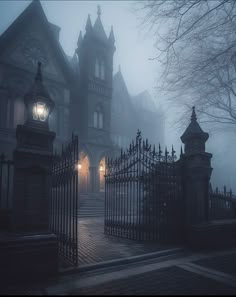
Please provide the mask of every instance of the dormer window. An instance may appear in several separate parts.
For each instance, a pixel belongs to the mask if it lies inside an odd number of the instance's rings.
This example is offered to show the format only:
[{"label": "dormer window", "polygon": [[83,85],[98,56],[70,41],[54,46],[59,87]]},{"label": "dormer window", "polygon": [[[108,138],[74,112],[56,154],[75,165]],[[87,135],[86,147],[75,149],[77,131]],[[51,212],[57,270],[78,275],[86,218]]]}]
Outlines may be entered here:
[{"label": "dormer window", "polygon": [[95,65],[95,77],[99,78],[103,80],[105,80],[105,63],[103,59],[96,58]]}]

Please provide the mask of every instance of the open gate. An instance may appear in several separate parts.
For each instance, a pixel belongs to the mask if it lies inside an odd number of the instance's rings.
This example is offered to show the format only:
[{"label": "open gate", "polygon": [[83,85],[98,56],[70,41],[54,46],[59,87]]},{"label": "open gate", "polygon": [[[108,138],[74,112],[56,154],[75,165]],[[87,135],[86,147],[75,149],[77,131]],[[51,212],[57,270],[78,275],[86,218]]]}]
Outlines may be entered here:
[{"label": "open gate", "polygon": [[57,235],[59,243],[59,255],[61,256],[73,265],[78,265],[78,221],[77,217],[78,211],[78,162],[79,157],[78,148],[78,136],[72,135],[72,140],[62,151],[60,155],[54,155],[52,186],[51,199],[51,204],[50,227],[51,231]]},{"label": "open gate", "polygon": [[172,152],[170,156],[167,150],[163,154],[159,145],[159,151],[156,152],[155,147],[150,146],[147,140],[143,141],[139,130],[136,137],[136,142],[132,142],[126,152],[121,151],[120,158],[112,159],[107,158],[106,162],[105,185],[105,234],[117,236],[137,240],[156,240],[164,242],[168,242],[173,241],[177,242],[182,240],[183,230],[183,205],[180,169],[176,160],[175,152],[172,146]]}]

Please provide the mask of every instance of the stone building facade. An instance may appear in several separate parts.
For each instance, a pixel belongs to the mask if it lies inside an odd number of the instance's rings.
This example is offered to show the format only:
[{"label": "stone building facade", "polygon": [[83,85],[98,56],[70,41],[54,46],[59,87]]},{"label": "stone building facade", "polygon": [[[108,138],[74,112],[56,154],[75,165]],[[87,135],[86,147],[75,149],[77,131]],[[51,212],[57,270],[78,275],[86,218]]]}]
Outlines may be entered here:
[{"label": "stone building facade", "polygon": [[[113,28],[107,37],[101,21],[101,11],[98,7],[97,18],[93,26],[89,15],[88,17],[84,34],[80,33],[74,56],[69,58],[64,52],[59,42],[60,28],[48,21],[40,2],[34,0],[28,6],[0,37],[0,152],[7,153],[10,157],[16,144],[15,131],[17,125],[25,122],[25,112],[23,98],[33,81],[38,61],[42,62],[42,69],[45,85],[55,103],[55,108],[50,118],[50,129],[56,133],[54,148],[58,150],[62,144],[70,140],[72,132],[76,133],[79,137],[80,163],[80,191],[85,192],[98,192],[104,189],[105,156],[117,153],[120,147],[128,145],[131,138],[135,137],[137,129],[145,129],[143,119],[148,110],[138,108],[138,101],[132,100],[120,71],[113,76],[113,56],[116,50]],[[161,125],[154,123],[153,132],[157,135],[162,135]],[[156,119],[160,119],[157,109],[154,113]]]}]

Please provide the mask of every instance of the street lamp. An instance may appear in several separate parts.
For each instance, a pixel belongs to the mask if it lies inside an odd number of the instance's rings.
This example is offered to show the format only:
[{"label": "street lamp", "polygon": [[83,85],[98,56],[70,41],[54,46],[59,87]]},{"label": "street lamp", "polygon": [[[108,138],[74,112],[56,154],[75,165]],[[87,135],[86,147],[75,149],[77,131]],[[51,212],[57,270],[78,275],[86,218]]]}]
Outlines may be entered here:
[{"label": "street lamp", "polygon": [[28,93],[25,95],[24,100],[26,108],[27,114],[26,125],[31,126],[37,127],[44,128],[48,129],[48,122],[49,116],[53,109],[55,105],[48,92],[45,88],[42,81],[43,81],[42,77],[41,68],[41,64],[39,61],[37,72],[34,83]]}]

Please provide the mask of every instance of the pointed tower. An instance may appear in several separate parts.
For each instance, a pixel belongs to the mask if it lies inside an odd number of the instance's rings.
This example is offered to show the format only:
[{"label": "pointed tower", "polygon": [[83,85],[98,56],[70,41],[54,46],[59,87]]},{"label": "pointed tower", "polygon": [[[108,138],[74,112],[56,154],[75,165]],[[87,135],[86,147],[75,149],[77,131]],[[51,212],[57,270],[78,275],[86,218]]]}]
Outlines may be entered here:
[{"label": "pointed tower", "polygon": [[88,14],[88,16],[85,29],[86,31],[86,35],[90,35],[88,34],[92,33],[92,29],[93,31],[92,26],[92,25],[90,17],[90,14]]},{"label": "pointed tower", "polygon": [[113,26],[111,26],[111,32],[110,30],[109,40],[110,44],[113,44],[114,46],[115,40],[113,29]]},{"label": "pointed tower", "polygon": [[87,19],[84,36],[80,33],[77,44],[76,52],[78,56],[78,60],[79,74],[77,78],[75,96],[74,101],[79,105],[73,109],[75,109],[74,128],[83,139],[97,144],[110,145],[110,119],[112,92],[113,70],[113,57],[115,50],[115,40],[113,30],[112,30],[108,39],[104,29],[101,18],[101,9],[98,5],[97,12],[97,17],[93,26],[89,14]]}]

